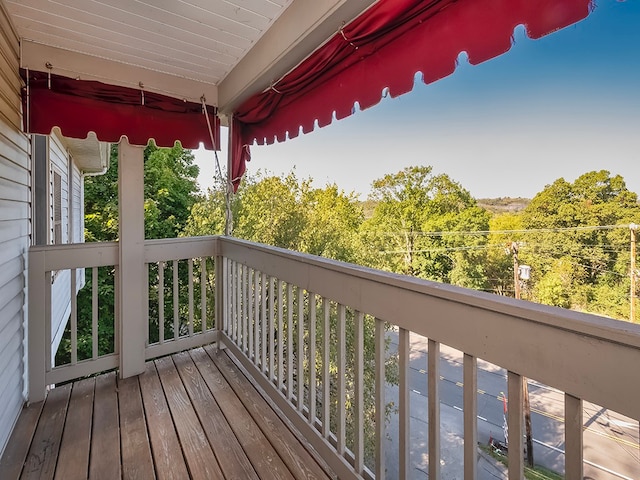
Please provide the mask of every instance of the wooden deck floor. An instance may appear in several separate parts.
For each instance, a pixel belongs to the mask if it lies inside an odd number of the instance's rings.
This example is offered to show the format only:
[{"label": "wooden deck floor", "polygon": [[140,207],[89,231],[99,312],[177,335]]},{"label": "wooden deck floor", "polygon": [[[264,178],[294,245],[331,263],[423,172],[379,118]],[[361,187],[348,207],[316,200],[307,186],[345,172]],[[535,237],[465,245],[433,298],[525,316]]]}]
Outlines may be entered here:
[{"label": "wooden deck floor", "polygon": [[52,389],[45,402],[25,407],[0,464],[0,478],[49,479],[172,479],[291,479],[332,478],[265,401],[225,353],[217,354],[214,348],[206,347],[148,362],[145,374],[119,381],[113,372]]}]

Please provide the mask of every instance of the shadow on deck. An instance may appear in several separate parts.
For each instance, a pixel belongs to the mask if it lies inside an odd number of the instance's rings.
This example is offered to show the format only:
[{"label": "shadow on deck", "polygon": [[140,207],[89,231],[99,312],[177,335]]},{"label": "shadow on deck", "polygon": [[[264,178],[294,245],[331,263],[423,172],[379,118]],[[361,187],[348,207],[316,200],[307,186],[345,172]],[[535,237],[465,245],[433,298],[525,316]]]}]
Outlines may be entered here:
[{"label": "shadow on deck", "polygon": [[119,381],[114,371],[53,388],[45,401],[25,408],[19,420],[0,464],[0,477],[4,479],[22,478],[97,479],[131,478],[150,479],[252,479],[333,478],[328,469],[300,436],[291,429],[263,398],[228,355],[209,346],[147,362],[145,374]]}]

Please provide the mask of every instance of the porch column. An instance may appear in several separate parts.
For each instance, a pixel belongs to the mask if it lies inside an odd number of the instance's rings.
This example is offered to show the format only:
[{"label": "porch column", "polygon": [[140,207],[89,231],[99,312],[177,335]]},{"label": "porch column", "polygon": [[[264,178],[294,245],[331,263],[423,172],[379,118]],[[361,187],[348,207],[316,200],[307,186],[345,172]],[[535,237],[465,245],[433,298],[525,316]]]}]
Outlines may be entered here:
[{"label": "porch column", "polygon": [[119,237],[119,318],[120,322],[119,335],[120,377],[125,378],[142,373],[145,368],[145,348],[146,344],[144,319],[146,319],[143,290],[146,284],[145,278],[146,274],[144,259],[144,150],[144,146],[131,146],[126,139],[122,139],[119,144],[118,173]]}]

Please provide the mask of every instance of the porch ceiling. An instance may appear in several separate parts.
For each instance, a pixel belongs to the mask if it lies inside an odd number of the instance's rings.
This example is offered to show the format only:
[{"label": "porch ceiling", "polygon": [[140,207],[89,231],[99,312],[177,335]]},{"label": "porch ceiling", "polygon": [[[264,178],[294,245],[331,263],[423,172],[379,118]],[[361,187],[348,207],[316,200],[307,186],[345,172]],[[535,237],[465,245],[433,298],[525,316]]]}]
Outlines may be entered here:
[{"label": "porch ceiling", "polygon": [[224,0],[0,0],[5,4],[22,43],[22,67],[44,71],[50,63],[53,73],[75,78],[98,80],[106,83],[144,89],[197,102],[204,93],[208,104],[218,105],[223,112],[228,111],[250,95],[265,88],[297,64],[337,30],[369,6],[374,0]]}]

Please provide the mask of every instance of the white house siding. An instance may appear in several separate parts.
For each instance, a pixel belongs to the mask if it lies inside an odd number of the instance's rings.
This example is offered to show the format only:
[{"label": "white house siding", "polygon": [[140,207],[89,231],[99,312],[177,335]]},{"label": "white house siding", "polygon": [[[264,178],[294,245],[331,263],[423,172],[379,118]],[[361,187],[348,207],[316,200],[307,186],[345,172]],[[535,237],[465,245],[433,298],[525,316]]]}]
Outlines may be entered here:
[{"label": "white house siding", "polygon": [[[51,180],[55,171],[61,175],[62,234],[61,243],[78,243],[82,241],[83,235],[83,218],[82,193],[83,185],[80,172],[70,156],[62,140],[58,136],[51,134],[49,144],[49,160],[51,171]],[[70,277],[71,273],[69,270],[55,272],[52,288],[52,314],[51,318],[52,334],[52,356],[54,356],[62,337],[71,313]],[[84,270],[76,270],[76,293],[84,284]],[[53,219],[53,179],[50,183],[51,198],[49,219]],[[52,244],[54,235],[53,222],[51,222],[50,235]]]},{"label": "white house siding", "polygon": [[24,384],[23,377],[24,367],[26,266],[25,261],[30,241],[30,164],[28,139],[21,131],[20,86],[18,52],[18,41],[10,25],[2,3],[0,3],[0,406],[0,454],[3,450],[24,402]]}]

